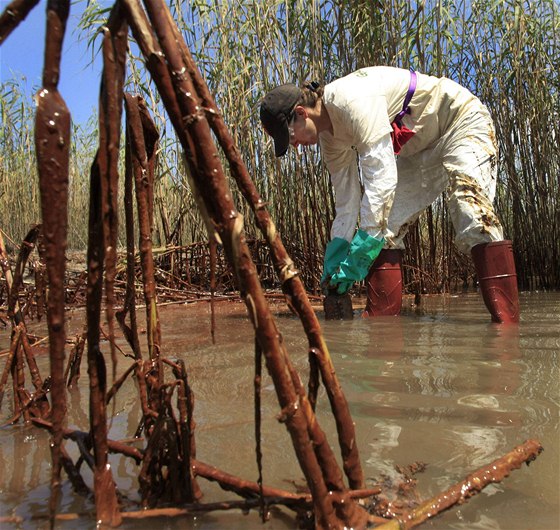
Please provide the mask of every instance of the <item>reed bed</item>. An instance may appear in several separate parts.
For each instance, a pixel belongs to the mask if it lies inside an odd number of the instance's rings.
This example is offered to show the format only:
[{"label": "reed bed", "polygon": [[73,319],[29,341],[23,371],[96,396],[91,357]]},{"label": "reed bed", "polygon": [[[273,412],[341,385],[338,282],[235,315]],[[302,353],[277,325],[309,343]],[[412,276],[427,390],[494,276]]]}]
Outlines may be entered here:
[{"label": "reed bed", "polygon": [[[365,65],[388,64],[452,78],[472,90],[488,106],[494,118],[500,153],[496,209],[504,225],[506,238],[512,239],[521,289],[558,289],[560,285],[560,159],[557,147],[560,130],[559,78],[560,52],[560,7],[555,0],[465,1],[364,1],[230,0],[192,0],[188,2],[170,1],[171,11],[227,123],[244,160],[309,291],[318,292],[323,252],[334,215],[333,194],[317,148],[308,148],[278,161],[258,119],[258,103],[265,92],[280,82],[330,81]],[[155,246],[182,248],[207,240],[205,227],[196,207],[179,143],[168,123],[156,90],[145,76],[145,69],[133,45],[126,86],[142,95],[162,133],[154,192]],[[0,137],[0,194],[1,228],[14,242],[20,242],[31,225],[40,219],[32,137],[32,104],[23,97],[17,79],[2,85]],[[409,231],[405,261],[405,288],[410,292],[445,292],[474,286],[474,271],[469,259],[458,252],[453,243],[453,231],[444,201],[435,202]],[[69,248],[85,248],[89,173],[96,137],[93,118],[87,125],[73,128],[70,169]],[[107,9],[91,1],[82,18],[83,35],[96,50],[99,29]],[[249,213],[240,194],[232,184],[235,202],[243,215]],[[250,215],[245,215],[248,237],[259,238]]]},{"label": "reed bed", "polygon": [[[121,0],[113,5],[102,33],[103,69],[99,96],[98,147],[90,153],[92,134],[84,145],[71,137],[70,113],[57,89],[63,39],[70,1],[47,3],[47,46],[42,87],[36,111],[35,154],[31,146],[28,121],[17,89],[5,109],[21,119],[21,127],[4,126],[3,146],[22,157],[16,163],[20,187],[33,175],[26,158],[37,160],[43,228],[35,225],[23,241],[13,275],[0,231],[0,255],[13,334],[0,383],[0,403],[7,380],[12,376],[13,424],[21,419],[51,432],[52,471],[48,517],[54,529],[62,492],[62,469],[79,495],[93,496],[96,522],[103,526],[119,526],[125,516],[184,515],[190,510],[251,509],[257,499],[265,523],[268,499],[296,509],[297,522],[319,528],[364,528],[373,523],[389,528],[416,526],[454,504],[461,503],[489,483],[498,482],[543,451],[539,441],[530,440],[414,510],[411,504],[387,505],[373,515],[356,499],[377,496],[382,489],[366,487],[351,416],[315,313],[282,239],[288,240],[308,285],[314,285],[332,213],[332,195],[316,148],[283,161],[275,160],[255,121],[255,108],[268,83],[289,78],[306,55],[306,76],[330,76],[336,65],[325,60],[326,43],[354,45],[365,38],[375,52],[376,39],[345,24],[347,14],[371,22],[373,34],[388,35],[385,19],[362,3],[348,13],[346,4],[304,3],[195,3],[174,7],[194,50],[201,43],[199,59],[212,86],[208,87],[162,0],[145,0],[146,13],[136,0]],[[173,278],[181,283],[184,275],[209,271],[213,301],[218,246],[225,256],[255,332],[255,428],[258,481],[254,484],[196,460],[194,400],[185,363],[164,358],[156,297],[153,233],[154,220],[166,250],[161,256],[172,264],[182,255],[184,264],[200,259],[204,263],[191,272],[186,264]],[[263,485],[261,459],[261,378],[263,363],[275,387],[280,412],[278,418],[288,430],[310,494],[304,498]],[[69,220],[72,227],[87,210],[86,331],[77,339],[65,371],[66,252],[69,198],[76,217]],[[50,378],[46,382],[39,374],[18,297],[28,259],[34,246],[46,264]],[[309,381],[305,390],[274,321],[259,277],[271,275],[267,264],[259,270],[252,258],[255,253],[260,257],[266,245],[290,309],[300,318],[308,341]],[[438,203],[427,212],[426,227],[419,223],[410,236],[411,257],[425,261],[422,249],[427,233],[433,262],[438,261],[449,274],[456,265],[444,206]],[[126,379],[134,374],[143,415],[136,430],[135,445],[110,439],[109,403]],[[66,428],[67,384],[76,384],[86,343],[90,403],[88,432]],[[109,451],[134,459],[139,469],[139,512],[127,511],[119,495],[108,460]],[[166,134],[162,139],[143,101],[150,101],[163,129],[168,124],[157,95],[133,56],[127,80],[128,28],[136,38],[178,138]],[[342,468],[315,415],[319,384],[323,383],[336,425]],[[211,479],[248,502],[202,503],[198,477]],[[126,288],[123,307],[117,310],[117,283],[120,216],[126,244]],[[138,256],[145,304],[147,356],[142,354],[135,302]],[[134,359],[117,379],[117,354],[125,353],[114,341],[120,328]],[[425,265],[419,261],[414,270],[415,291],[426,289]],[[110,349],[113,385],[109,387],[106,360],[100,344],[102,333]],[[252,164],[255,180],[269,203],[265,205],[235,145]],[[124,105],[126,124],[124,163],[118,159]],[[65,438],[76,442],[80,453],[76,463],[65,450]],[[312,36],[307,47],[300,51],[294,29]],[[92,471],[93,490],[86,483],[79,470],[84,462]],[[98,20],[101,12],[92,3],[84,21]],[[232,192],[224,168],[229,162],[237,190]],[[4,203],[13,213],[28,206],[25,195],[22,203]],[[435,50],[440,64],[448,49],[438,40]],[[17,200],[19,188],[6,185],[2,193]],[[25,386],[26,362],[35,391],[31,394]],[[444,11],[437,3],[438,32],[444,25]],[[205,266],[206,231],[210,240],[209,267]],[[270,71],[263,66],[271,62],[289,69]],[[103,305],[108,332],[100,333]],[[124,190],[119,191],[119,174],[124,166]],[[339,22],[329,32],[322,20]],[[135,86],[144,98],[124,90]],[[213,94],[219,94],[220,107],[216,107]],[[243,210],[250,224],[245,232]],[[143,432],[144,448],[136,446]],[[340,56],[354,60],[353,51]],[[80,228],[70,236],[80,240]],[[276,62],[263,60],[269,52]],[[237,43],[246,53],[235,53]]]}]

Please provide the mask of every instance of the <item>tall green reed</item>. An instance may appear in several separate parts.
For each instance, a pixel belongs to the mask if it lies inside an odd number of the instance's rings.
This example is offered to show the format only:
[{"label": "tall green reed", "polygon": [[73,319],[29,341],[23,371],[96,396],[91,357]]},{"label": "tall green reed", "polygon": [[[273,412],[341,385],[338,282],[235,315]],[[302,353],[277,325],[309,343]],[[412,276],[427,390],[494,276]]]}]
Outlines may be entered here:
[{"label": "tall green reed", "polygon": [[[504,222],[505,236],[513,240],[520,284],[524,288],[560,288],[560,207],[558,203],[560,164],[557,146],[559,128],[559,7],[555,0],[171,0],[171,8],[185,39],[221,110],[248,167],[309,289],[318,289],[324,247],[334,215],[333,196],[318,148],[293,151],[281,161],[273,156],[272,144],[259,125],[258,108],[261,96],[278,83],[312,80],[327,82],[367,65],[385,64],[451,77],[478,95],[489,108],[495,121],[500,150],[498,191],[496,201],[498,215]],[[148,103],[162,135],[155,186],[156,245],[182,245],[206,239],[204,225],[196,211],[179,145],[168,124],[158,96],[132,43],[127,90],[140,93]],[[473,269],[469,259],[453,247],[453,231],[444,201],[440,197],[412,227],[407,240],[405,284],[410,291],[449,291],[473,281]],[[16,166],[9,173],[21,181],[31,180],[33,146],[25,143],[25,135],[30,135],[30,108],[20,118],[27,123],[18,134],[2,123],[2,182],[11,152],[19,153],[8,163]],[[96,33],[105,16],[104,8],[91,1],[82,20],[83,31],[94,54]],[[81,164],[90,164],[93,147],[75,135],[76,183],[71,191],[78,196],[82,190],[79,185],[89,173]],[[36,192],[31,192],[28,181],[23,193],[35,193],[25,201],[25,208],[18,208],[22,220],[13,221],[24,225],[35,218]],[[258,237],[245,202],[231,183],[239,209],[245,216],[248,237]],[[2,90],[2,104],[13,113],[18,105]],[[21,237],[23,229],[9,226],[2,229]],[[71,233],[71,240],[80,246],[84,236]]]}]

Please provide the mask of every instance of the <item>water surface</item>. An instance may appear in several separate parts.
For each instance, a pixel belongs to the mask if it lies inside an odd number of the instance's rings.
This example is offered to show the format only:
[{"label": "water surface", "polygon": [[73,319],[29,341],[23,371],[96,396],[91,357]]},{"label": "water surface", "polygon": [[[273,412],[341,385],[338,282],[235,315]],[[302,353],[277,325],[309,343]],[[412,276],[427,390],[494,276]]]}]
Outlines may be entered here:
[{"label": "water surface", "polygon": [[[356,424],[357,441],[368,485],[399,477],[395,467],[421,461],[428,467],[418,476],[418,494],[423,500],[437,494],[529,438],[537,438],[546,449],[535,462],[518,470],[500,484],[490,486],[463,506],[455,507],[420,527],[429,529],[550,530],[560,529],[559,397],[560,293],[521,293],[522,318],[518,327],[492,324],[478,295],[424,297],[418,309],[407,297],[402,316],[362,320],[359,316],[360,301],[355,301],[356,317],[352,322],[325,321],[319,311],[327,344]],[[185,360],[195,398],[197,459],[249,480],[258,479],[254,453],[252,332],[243,304],[227,303],[216,306],[216,344],[211,343],[209,305],[173,305],[160,308],[164,355]],[[21,525],[3,523],[2,528],[48,528],[37,516],[46,514],[50,474],[48,435],[40,429],[19,425],[0,428],[0,516],[17,515],[25,519]],[[263,378],[263,460],[265,484],[291,490],[303,481],[286,428],[275,419],[279,411],[271,379]],[[294,529],[291,512],[274,510],[270,521],[263,525],[256,513],[220,512],[189,518],[124,521],[122,529]],[[119,392],[113,414],[110,436],[114,439],[130,438],[135,432],[140,414],[134,382],[128,381]],[[300,322],[281,307],[274,307],[277,322],[294,362],[306,384],[307,343]],[[88,391],[85,359],[79,386],[68,395],[69,426],[87,430]],[[110,460],[120,491],[132,501],[138,500],[136,465],[131,461],[111,454]],[[64,485],[61,512],[80,513],[91,511],[91,502],[73,494],[68,484]],[[319,396],[318,419],[337,453],[336,434],[324,391]],[[206,503],[237,498],[199,478]],[[94,520],[83,517],[77,521],[58,523],[57,528],[95,528]],[[69,315],[68,335],[81,331],[82,313]],[[0,413],[2,424],[11,416],[11,395],[8,389]],[[39,358],[43,376],[48,372],[48,360],[46,354]],[[30,329],[44,334],[44,324],[29,324]],[[124,370],[131,361],[121,357],[118,371]],[[8,333],[2,333],[0,349],[5,349]],[[71,441],[65,445],[73,457],[77,454]]]}]

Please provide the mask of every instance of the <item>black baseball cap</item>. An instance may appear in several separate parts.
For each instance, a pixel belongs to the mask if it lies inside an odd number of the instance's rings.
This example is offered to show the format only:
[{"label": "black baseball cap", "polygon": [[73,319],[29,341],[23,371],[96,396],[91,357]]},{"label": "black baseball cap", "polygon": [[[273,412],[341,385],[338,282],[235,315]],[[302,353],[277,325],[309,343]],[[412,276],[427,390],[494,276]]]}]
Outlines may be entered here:
[{"label": "black baseball cap", "polygon": [[275,88],[266,94],[261,102],[260,111],[260,118],[265,130],[274,139],[275,153],[276,157],[283,156],[288,149],[290,140],[288,125],[291,119],[295,107],[300,98],[302,92],[300,88],[293,84],[284,84]]}]

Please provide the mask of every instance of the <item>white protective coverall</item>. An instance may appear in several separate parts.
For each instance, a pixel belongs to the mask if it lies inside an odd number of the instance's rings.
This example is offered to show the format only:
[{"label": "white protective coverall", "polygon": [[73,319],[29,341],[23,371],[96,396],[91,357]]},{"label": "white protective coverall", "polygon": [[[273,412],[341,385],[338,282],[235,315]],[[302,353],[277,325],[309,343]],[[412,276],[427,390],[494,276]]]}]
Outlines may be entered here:
[{"label": "white protective coverall", "polygon": [[408,228],[429,205],[445,190],[458,248],[467,254],[475,244],[503,240],[503,230],[491,207],[495,193],[497,169],[497,148],[492,120],[485,106],[469,91],[451,80],[417,73],[417,86],[409,106],[411,112],[403,117],[402,124],[416,134],[402,147],[399,157],[395,157],[391,140],[391,122],[402,109],[412,74],[407,70],[383,66],[362,69],[324,86],[323,100],[332,123],[332,132],[322,132],[318,138],[335,193],[336,216],[331,229],[331,238],[339,237],[350,241],[354,234],[359,215],[361,229],[376,238],[385,237],[385,248],[404,248],[403,240]]}]

